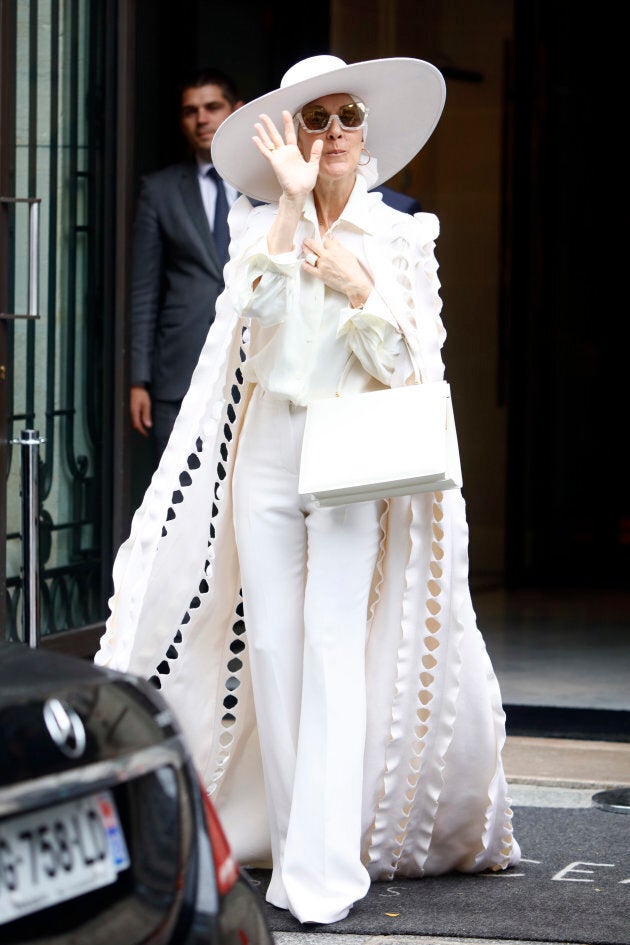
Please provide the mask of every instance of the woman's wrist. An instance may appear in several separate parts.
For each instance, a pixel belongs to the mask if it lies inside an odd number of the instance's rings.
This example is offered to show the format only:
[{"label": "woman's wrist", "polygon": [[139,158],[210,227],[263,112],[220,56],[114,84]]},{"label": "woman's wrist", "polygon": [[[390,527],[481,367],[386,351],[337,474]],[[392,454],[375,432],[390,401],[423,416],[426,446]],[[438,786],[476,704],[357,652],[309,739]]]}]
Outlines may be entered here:
[{"label": "woman's wrist", "polygon": [[291,195],[283,192],[280,197],[278,203],[280,214],[286,214],[292,216],[300,217],[304,208],[308,193]]},{"label": "woman's wrist", "polygon": [[278,213],[268,235],[268,248],[271,255],[275,255],[292,251],[294,247],[294,237],[302,212],[307,197],[292,197],[283,193],[280,197],[278,203]]},{"label": "woman's wrist", "polygon": [[359,309],[363,307],[371,292],[371,287],[357,286],[347,288],[346,293],[350,308],[355,309]]}]

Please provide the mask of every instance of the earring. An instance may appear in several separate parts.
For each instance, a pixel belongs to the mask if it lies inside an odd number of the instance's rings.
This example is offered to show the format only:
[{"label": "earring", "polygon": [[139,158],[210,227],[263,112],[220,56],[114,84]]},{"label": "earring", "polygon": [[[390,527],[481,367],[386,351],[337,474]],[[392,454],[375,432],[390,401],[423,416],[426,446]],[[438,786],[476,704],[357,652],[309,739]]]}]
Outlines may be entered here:
[{"label": "earring", "polygon": [[359,159],[359,166],[366,166],[370,163],[371,159],[371,155],[369,151],[365,146],[364,148],[363,146],[361,154],[365,153],[367,156],[367,160],[363,162]]}]

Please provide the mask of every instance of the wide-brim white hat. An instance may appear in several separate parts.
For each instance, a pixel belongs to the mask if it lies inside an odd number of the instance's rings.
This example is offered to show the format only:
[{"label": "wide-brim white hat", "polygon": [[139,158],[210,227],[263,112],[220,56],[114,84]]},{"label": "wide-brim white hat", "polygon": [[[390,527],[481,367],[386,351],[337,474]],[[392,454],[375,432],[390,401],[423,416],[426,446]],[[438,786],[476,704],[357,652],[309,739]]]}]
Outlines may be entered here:
[{"label": "wide-brim white hat", "polygon": [[346,92],[363,100],[368,108],[368,147],[377,164],[377,175],[370,187],[382,183],[398,172],[419,152],[431,135],[443,110],[446,90],[443,76],[435,66],[423,60],[399,57],[373,60],[350,64],[335,56],[321,55],[305,59],[292,66],[284,75],[280,87],[240,107],[218,127],[212,143],[212,160],[220,176],[239,191],[264,202],[278,201],[281,191],[270,164],[259,152],[252,140],[261,113],[268,114],[283,134],[282,111],[287,110],[293,115],[304,105],[324,95]]}]

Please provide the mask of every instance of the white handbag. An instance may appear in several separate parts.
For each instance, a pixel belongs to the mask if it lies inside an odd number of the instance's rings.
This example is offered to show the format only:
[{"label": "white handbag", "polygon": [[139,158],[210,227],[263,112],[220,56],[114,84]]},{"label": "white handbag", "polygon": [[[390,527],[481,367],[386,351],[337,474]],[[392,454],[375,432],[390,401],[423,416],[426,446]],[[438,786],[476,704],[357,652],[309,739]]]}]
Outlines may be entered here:
[{"label": "white handbag", "polygon": [[340,395],[311,402],[308,406],[302,449],[298,493],[313,496],[319,506],[330,506],[417,493],[440,491],[462,487],[462,478],[458,445],[449,384],[445,381],[420,383],[419,372],[414,362],[416,384],[357,394]]}]

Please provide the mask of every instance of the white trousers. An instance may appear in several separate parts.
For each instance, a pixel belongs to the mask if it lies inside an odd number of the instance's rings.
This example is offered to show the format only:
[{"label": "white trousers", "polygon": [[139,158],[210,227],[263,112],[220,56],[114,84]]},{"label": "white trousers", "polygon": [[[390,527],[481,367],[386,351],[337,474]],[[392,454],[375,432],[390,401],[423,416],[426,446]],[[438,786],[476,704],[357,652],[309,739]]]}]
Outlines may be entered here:
[{"label": "white trousers", "polygon": [[353,903],[367,893],[370,881],[360,858],[363,769],[366,717],[365,670],[366,619],[370,588],[379,547],[381,502],[369,502],[322,510],[298,495],[299,463],[306,411],[256,389],[241,433],[234,473],[234,518],[241,575],[251,671],[266,789],[273,864],[267,899],[276,906],[289,909],[301,922],[330,923],[345,917]]}]

